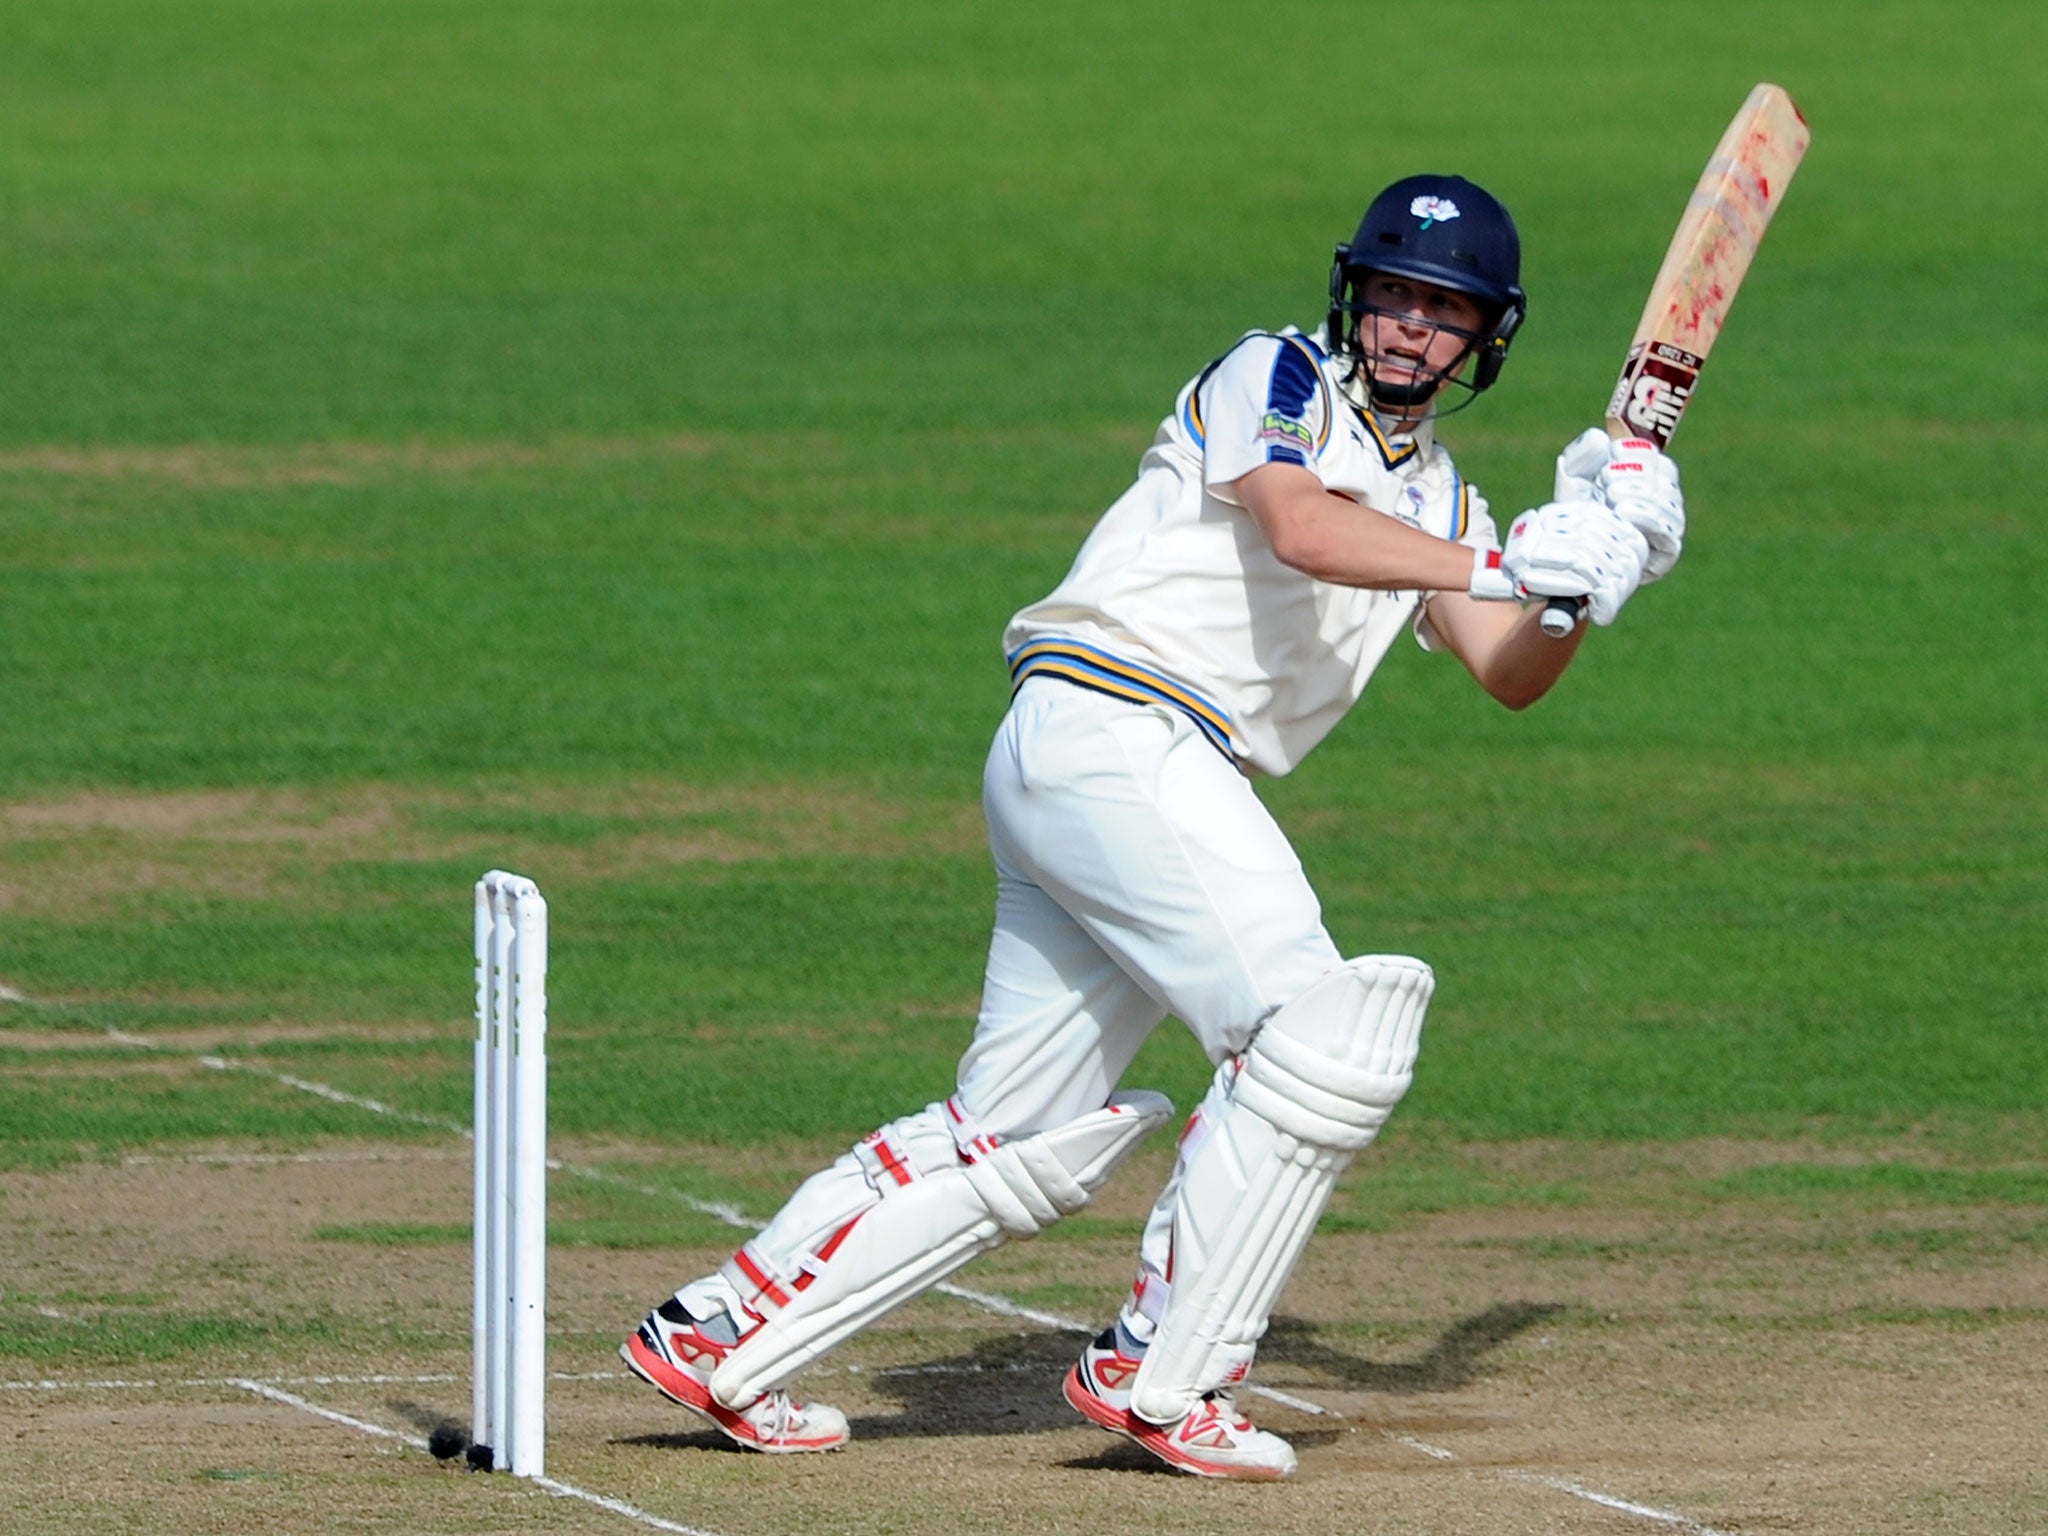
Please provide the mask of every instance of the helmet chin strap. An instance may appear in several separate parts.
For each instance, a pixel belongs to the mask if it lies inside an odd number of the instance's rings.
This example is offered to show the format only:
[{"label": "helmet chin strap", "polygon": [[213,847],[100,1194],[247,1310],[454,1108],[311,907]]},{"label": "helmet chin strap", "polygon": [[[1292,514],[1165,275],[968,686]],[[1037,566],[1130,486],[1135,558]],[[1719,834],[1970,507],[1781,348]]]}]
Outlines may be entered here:
[{"label": "helmet chin strap", "polygon": [[[1438,370],[1409,366],[1418,376],[1406,384],[1385,383],[1375,375],[1372,354],[1354,330],[1352,381],[1361,381],[1366,400],[1372,407],[1405,416],[1418,415],[1450,385],[1458,382],[1457,373],[1474,354],[1478,339],[1468,335],[1466,345],[1448,367]],[[1378,312],[1369,310],[1352,323],[1358,326],[1365,318],[1377,316]]]},{"label": "helmet chin strap", "polygon": [[[1439,398],[1448,385],[1458,382],[1455,376],[1459,367],[1470,354],[1469,348],[1449,370],[1431,373],[1411,383],[1399,385],[1383,382],[1375,377],[1369,358],[1361,351],[1354,354],[1355,360],[1348,384],[1354,385],[1350,392],[1357,403],[1405,417],[1418,415]],[[1455,410],[1470,402],[1469,398],[1450,409]]]},{"label": "helmet chin strap", "polygon": [[1364,375],[1367,396],[1373,404],[1405,413],[1427,404],[1441,389],[1448,379],[1440,376],[1429,382],[1420,382],[1403,385],[1383,384],[1374,377],[1368,364],[1361,358],[1358,370]]}]

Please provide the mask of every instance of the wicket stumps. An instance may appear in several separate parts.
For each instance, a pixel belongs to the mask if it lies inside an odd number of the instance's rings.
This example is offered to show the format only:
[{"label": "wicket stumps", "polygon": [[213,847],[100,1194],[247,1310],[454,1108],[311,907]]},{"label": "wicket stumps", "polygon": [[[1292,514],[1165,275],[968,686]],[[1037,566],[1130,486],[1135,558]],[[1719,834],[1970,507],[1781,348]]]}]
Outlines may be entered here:
[{"label": "wicket stumps", "polygon": [[480,1470],[504,1469],[521,1476],[544,1475],[546,1143],[546,1031],[547,905],[532,880],[494,869],[475,885],[475,985],[477,1030],[474,1049],[473,1410],[469,1463]]}]

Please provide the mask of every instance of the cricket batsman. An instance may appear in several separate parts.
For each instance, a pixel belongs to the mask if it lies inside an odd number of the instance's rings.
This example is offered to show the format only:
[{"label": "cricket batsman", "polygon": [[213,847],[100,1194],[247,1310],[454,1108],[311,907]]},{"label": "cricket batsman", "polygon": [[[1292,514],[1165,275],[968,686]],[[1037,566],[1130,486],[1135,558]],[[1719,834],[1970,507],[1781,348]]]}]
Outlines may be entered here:
[{"label": "cricket batsman", "polygon": [[881,1127],[807,1182],[732,1259],[663,1300],[620,1349],[633,1371],[742,1445],[773,1454],[834,1449],[849,1438],[841,1412],[792,1397],[787,1384],[833,1346],[1009,1237],[1028,1237],[1083,1206],[1135,1143],[1172,1113],[1161,1095],[1117,1088],[1143,1041],[1170,1014],[1190,1028],[1216,1069],[1142,1235],[1131,1294],[1064,1379],[1065,1398],[1083,1415],[1185,1472],[1227,1479],[1276,1479],[1296,1469],[1292,1447],[1250,1423],[1233,1396],[1341,1172],[1374,1138],[1409,1086],[1435,977],[1419,958],[1339,953],[1291,845],[1254,790],[1255,778],[1292,772],[1355,702],[1401,634],[1454,659],[1489,696],[1518,711],[1545,695],[1583,646],[1587,625],[1555,639],[1539,625],[1543,598],[1580,599],[1594,628],[1611,625],[1640,584],[1673,568],[1686,523],[1676,468],[1652,447],[1589,430],[1560,456],[1553,500],[1515,518],[1505,540],[1436,435],[1437,419],[1495,384],[1526,311],[1517,229],[1500,202],[1462,177],[1421,174],[1388,186],[1335,257],[1323,327],[1247,332],[1182,388],[1127,489],[1102,516],[1058,587],[1014,616],[1003,639],[1015,690],[987,760],[983,798],[999,888],[978,1023],[950,1098]]}]

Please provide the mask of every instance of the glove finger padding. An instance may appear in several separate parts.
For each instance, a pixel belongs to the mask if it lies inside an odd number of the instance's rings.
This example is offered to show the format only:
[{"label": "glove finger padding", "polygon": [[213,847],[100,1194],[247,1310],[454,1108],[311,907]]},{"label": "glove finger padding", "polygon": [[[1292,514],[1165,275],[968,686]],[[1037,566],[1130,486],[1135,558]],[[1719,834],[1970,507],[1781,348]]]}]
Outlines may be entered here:
[{"label": "glove finger padding", "polygon": [[1600,499],[1623,516],[1648,542],[1649,554],[1643,580],[1656,580],[1675,566],[1681,552],[1685,526],[1685,512],[1677,465],[1647,440],[1629,439],[1613,442],[1613,454],[1596,479]]},{"label": "glove finger padding", "polygon": [[1552,502],[1523,514],[1513,524],[1501,556],[1501,568],[1520,591],[1532,596],[1586,598],[1595,625],[1610,625],[1641,580],[1649,552],[1648,543],[1624,516],[1595,501]]},{"label": "glove finger padding", "polygon": [[1554,477],[1555,502],[1596,501],[1622,514],[1645,538],[1651,548],[1642,580],[1652,581],[1671,571],[1680,556],[1685,528],[1685,512],[1677,465],[1646,438],[1612,438],[1602,429],[1593,427],[1572,440],[1558,456]]},{"label": "glove finger padding", "polygon": [[1599,478],[1608,465],[1615,440],[1602,428],[1589,429],[1571,441],[1559,455],[1556,463],[1553,501],[1601,501]]}]

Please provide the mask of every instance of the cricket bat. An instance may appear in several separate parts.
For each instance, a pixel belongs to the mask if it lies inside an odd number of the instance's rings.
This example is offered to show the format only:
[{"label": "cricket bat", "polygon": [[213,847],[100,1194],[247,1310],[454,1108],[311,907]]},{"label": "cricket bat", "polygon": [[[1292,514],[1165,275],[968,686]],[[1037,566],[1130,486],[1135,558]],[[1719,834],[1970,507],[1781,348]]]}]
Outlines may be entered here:
[{"label": "cricket bat", "polygon": [[[1614,438],[1644,438],[1665,449],[1691,399],[1701,372],[1765,232],[1811,140],[1807,124],[1784,89],[1767,83],[1756,85],[1723,134],[1692,193],[1652,287],[1606,411],[1606,429]],[[1567,636],[1581,617],[1583,599],[1552,598],[1541,619],[1545,633]]]}]

